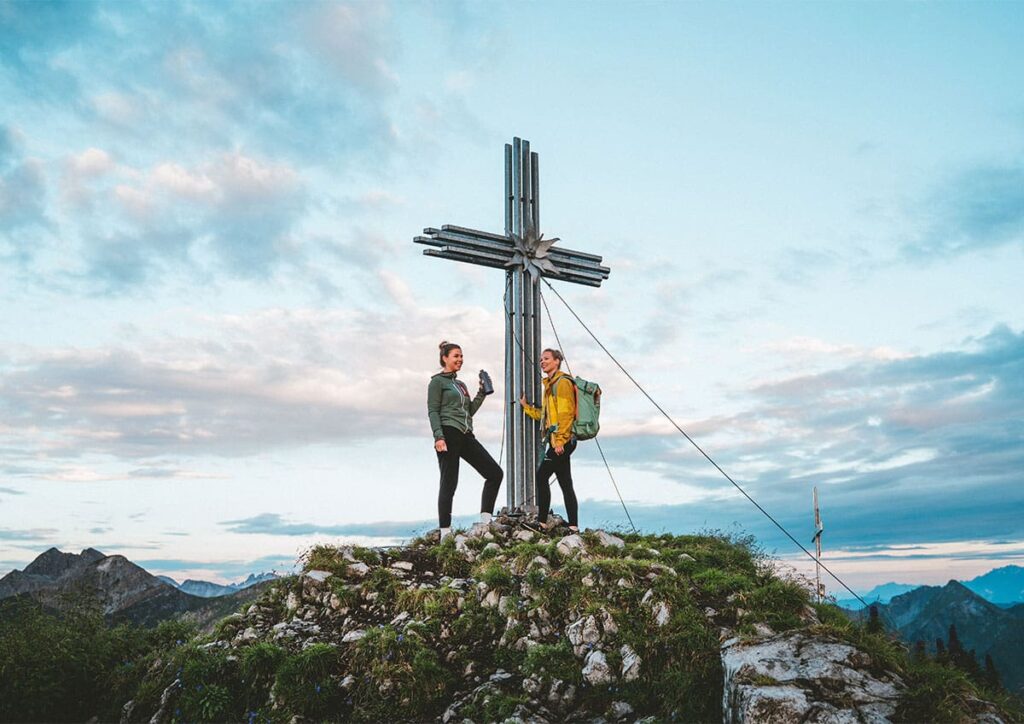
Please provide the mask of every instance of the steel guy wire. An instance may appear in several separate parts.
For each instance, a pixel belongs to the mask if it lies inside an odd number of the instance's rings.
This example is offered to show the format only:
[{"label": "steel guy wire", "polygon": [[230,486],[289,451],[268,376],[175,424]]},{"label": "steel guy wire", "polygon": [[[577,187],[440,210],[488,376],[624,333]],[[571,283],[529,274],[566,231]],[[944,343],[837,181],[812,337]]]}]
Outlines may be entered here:
[{"label": "steel guy wire", "polygon": [[866,607],[868,603],[854,591],[828,567],[817,559],[780,523],[772,516],[750,495],[716,462],[706,453],[653,398],[646,390],[611,353],[548,280],[542,278],[545,283],[555,294],[566,308],[600,347],[626,376],[654,406],[699,453],[706,459],[741,493],[801,550],[812,560],[818,562],[825,571]]}]

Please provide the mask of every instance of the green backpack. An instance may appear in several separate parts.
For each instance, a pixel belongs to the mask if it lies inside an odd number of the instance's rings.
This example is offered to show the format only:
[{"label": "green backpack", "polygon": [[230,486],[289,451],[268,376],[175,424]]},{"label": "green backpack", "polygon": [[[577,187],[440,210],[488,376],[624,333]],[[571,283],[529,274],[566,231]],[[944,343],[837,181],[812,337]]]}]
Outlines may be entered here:
[{"label": "green backpack", "polygon": [[[600,428],[599,420],[601,399],[601,388],[597,383],[586,380],[580,377],[570,377],[566,374],[565,379],[569,379],[573,384],[576,401],[576,410],[573,425],[573,434],[580,440],[588,440],[596,437]],[[559,378],[556,384],[563,378]]]}]

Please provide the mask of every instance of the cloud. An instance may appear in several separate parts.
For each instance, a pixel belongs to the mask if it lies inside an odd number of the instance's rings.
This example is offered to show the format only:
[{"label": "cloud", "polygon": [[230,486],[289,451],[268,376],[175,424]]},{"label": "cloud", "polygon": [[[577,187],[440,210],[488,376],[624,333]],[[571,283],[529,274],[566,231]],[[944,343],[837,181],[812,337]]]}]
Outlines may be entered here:
[{"label": "cloud", "polygon": [[935,190],[926,203],[926,212],[932,223],[921,239],[903,247],[904,254],[915,259],[951,257],[963,253],[1007,245],[1024,243],[1024,161],[996,165],[982,165],[966,170],[947,180]]},{"label": "cloud", "polygon": [[316,534],[342,536],[357,535],[379,537],[410,537],[418,533],[436,526],[436,521],[425,520],[421,521],[390,521],[336,525],[305,523],[287,523],[279,514],[265,513],[250,518],[224,521],[220,524],[225,526],[228,532],[243,534],[263,534],[293,536],[302,536]]},{"label": "cloud", "polygon": [[0,540],[15,541],[40,541],[48,539],[58,534],[57,529],[47,528],[19,529],[0,528]]},{"label": "cloud", "polygon": [[387,3],[373,0],[362,2],[339,2],[312,6],[302,25],[314,51],[342,76],[364,91],[377,92],[394,88],[398,82],[398,78],[391,66],[390,58],[394,51],[394,34],[391,22],[391,13]]},{"label": "cloud", "polygon": [[24,495],[24,491],[21,491],[16,489],[5,487],[0,487],[0,494],[15,495]]},{"label": "cloud", "polygon": [[[437,519],[428,519],[412,521],[378,521],[362,523],[342,524],[295,523],[287,521],[278,514],[264,513],[259,515],[243,519],[231,520],[221,522],[228,532],[239,534],[256,534],[286,536],[303,536],[318,535],[341,536],[364,536],[375,538],[408,539],[437,527]],[[456,527],[467,526],[478,520],[476,515],[454,516],[453,521]]]},{"label": "cloud", "polygon": [[287,165],[257,158],[236,151],[190,166],[165,160],[143,170],[122,165],[116,170],[109,154],[95,147],[72,157],[64,164],[63,197],[80,212],[100,203],[118,214],[95,222],[85,233],[83,247],[87,277],[101,283],[107,291],[121,291],[147,282],[156,271],[186,268],[207,270],[238,277],[268,277],[284,260],[302,256],[292,237],[307,205],[307,195],[297,171]]},{"label": "cloud", "polygon": [[[206,454],[229,456],[246,455],[274,448],[398,436],[422,436],[425,424],[424,389],[436,363],[436,337],[475,338],[480,349],[495,350],[482,364],[499,367],[503,332],[500,315],[475,308],[427,308],[420,306],[387,311],[270,310],[250,315],[195,320],[193,337],[142,339],[135,348],[41,350],[0,369],[0,410],[6,426],[0,428],[0,444],[10,448],[8,462],[50,477],[81,473],[87,478],[109,479],[107,471],[93,471],[79,462],[91,455],[113,455],[117,460],[152,460],[132,471],[150,477],[167,473],[167,456]],[[374,350],[387,350],[367,361],[358,353],[371,338]],[[38,456],[43,454],[54,469],[38,472]],[[175,476],[201,476],[173,466]]]},{"label": "cloud", "polygon": [[46,226],[46,199],[45,176],[42,163],[37,160],[25,157],[21,154],[18,135],[9,127],[0,126],[0,232],[5,234],[26,226]]},{"label": "cloud", "polygon": [[[830,543],[841,546],[960,540],[980,536],[1024,540],[1024,525],[1018,513],[1024,506],[1024,363],[1024,334],[999,326],[983,337],[966,340],[963,349],[895,359],[868,355],[838,369],[761,384],[749,390],[748,405],[742,413],[682,425],[700,445],[758,501],[801,539],[809,540],[812,530],[810,499],[812,486],[819,486]],[[682,506],[639,507],[636,515],[645,526],[681,531],[700,525],[720,526],[734,521],[784,548],[792,545],[678,434],[604,437],[604,451],[613,466],[654,473],[705,492],[696,501]],[[620,486],[629,503],[630,475],[618,474]],[[617,503],[602,503],[607,515],[623,517]]]}]

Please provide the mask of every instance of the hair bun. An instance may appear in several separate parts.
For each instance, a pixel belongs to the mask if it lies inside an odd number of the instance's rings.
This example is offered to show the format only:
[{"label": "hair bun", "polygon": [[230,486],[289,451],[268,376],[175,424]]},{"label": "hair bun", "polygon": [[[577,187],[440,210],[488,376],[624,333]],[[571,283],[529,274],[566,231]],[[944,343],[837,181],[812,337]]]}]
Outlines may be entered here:
[{"label": "hair bun", "polygon": [[450,343],[446,340],[444,340],[438,345],[440,350],[441,349],[442,349]]}]

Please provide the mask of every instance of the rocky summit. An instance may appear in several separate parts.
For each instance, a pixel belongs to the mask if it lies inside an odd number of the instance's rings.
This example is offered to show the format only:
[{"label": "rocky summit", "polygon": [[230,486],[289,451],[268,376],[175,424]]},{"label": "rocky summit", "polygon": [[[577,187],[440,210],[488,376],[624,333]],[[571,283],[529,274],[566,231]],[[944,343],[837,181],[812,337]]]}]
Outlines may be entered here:
[{"label": "rocky summit", "polygon": [[[505,514],[440,541],[435,532],[401,547],[381,549],[319,546],[305,554],[302,574],[275,582],[253,605],[221,621],[212,635],[187,642],[152,660],[134,698],[124,704],[122,722],[217,721],[365,721],[518,722],[573,721],[880,722],[899,720],[906,687],[891,647],[865,651],[856,641],[869,641],[832,606],[811,605],[802,582],[781,577],[751,543],[722,535],[648,536],[591,531],[574,534],[558,519],[551,530],[542,530],[520,517]],[[977,720],[1001,721],[992,707],[978,709]]]}]

